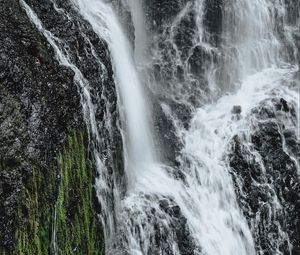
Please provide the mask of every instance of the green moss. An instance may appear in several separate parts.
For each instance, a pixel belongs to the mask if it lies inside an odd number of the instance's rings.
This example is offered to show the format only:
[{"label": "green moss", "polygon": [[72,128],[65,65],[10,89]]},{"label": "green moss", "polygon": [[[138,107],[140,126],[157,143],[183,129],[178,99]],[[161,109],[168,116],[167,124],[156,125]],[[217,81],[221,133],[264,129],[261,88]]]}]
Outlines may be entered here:
[{"label": "green moss", "polygon": [[93,181],[93,170],[88,166],[83,136],[82,134],[76,135],[74,134],[69,140],[68,145],[58,159],[58,164],[61,171],[61,179],[58,198],[56,206],[56,220],[55,224],[57,252],[64,255],[71,254],[101,254],[102,246],[102,240],[100,228],[97,224],[96,217],[93,207],[93,189],[92,185]]},{"label": "green moss", "polygon": [[[88,164],[83,135],[73,133],[70,137],[63,151],[58,155],[58,167],[60,175],[60,179],[57,183],[57,172],[43,167],[36,162],[29,162],[32,167],[32,172],[26,182],[23,189],[20,193],[17,228],[16,235],[16,251],[12,254],[19,255],[36,255],[59,254],[63,255],[74,254],[97,255],[102,253],[103,247],[103,243],[101,227],[96,219],[96,214],[93,205],[93,170]],[[0,163],[4,165],[17,163],[18,162],[4,162]]]},{"label": "green moss", "polygon": [[42,255],[49,254],[51,235],[51,226],[52,214],[54,206],[56,189],[54,171],[48,171],[47,169],[40,166],[35,162],[31,162],[32,169],[32,173],[28,179],[21,193],[18,212],[18,228],[16,232],[16,250],[15,254],[22,255],[32,255],[30,254]]}]

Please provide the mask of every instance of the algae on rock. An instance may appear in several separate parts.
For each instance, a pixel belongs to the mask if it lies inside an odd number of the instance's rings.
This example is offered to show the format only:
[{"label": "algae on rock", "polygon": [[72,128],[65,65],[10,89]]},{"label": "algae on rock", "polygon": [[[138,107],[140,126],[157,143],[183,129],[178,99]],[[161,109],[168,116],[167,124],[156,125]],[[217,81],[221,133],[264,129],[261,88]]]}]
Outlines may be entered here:
[{"label": "algae on rock", "polygon": [[103,248],[103,237],[100,224],[98,220],[94,207],[93,181],[94,177],[93,168],[91,167],[87,158],[87,152],[82,133],[73,133],[69,138],[63,152],[58,155],[59,183],[59,187],[57,184],[57,172],[45,168],[39,165],[35,162],[31,162],[33,169],[24,187],[20,193],[19,202],[18,217],[19,221],[16,233],[16,249],[14,254],[21,255],[32,255],[59,254],[63,255],[74,254],[101,255]]},{"label": "algae on rock", "polygon": [[87,153],[84,144],[84,139],[82,134],[75,134],[70,137],[67,145],[64,150],[59,156],[58,161],[59,168],[61,172],[59,193],[56,205],[56,216],[54,229],[56,238],[54,247],[58,254],[101,254],[102,246],[102,236],[100,226],[96,219],[96,214],[93,208],[93,171],[87,159]]},{"label": "algae on rock", "polygon": [[49,170],[32,162],[32,172],[20,194],[18,212],[18,227],[16,233],[16,240],[17,240],[15,253],[19,255],[29,255],[33,254],[40,255],[49,254],[50,250],[51,230],[51,225],[53,206],[55,199],[56,192],[55,175],[54,171]]}]

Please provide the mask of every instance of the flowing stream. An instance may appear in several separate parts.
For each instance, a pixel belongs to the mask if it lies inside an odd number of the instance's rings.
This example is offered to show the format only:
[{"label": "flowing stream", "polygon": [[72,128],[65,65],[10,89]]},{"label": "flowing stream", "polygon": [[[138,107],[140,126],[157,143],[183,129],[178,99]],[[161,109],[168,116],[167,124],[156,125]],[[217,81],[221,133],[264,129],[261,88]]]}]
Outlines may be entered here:
[{"label": "flowing stream", "polygon": [[[109,1],[99,0],[70,0],[74,9],[91,25],[95,33],[107,43],[114,71],[123,136],[126,179],[126,192],[122,195],[117,186],[110,190],[108,173],[96,145],[93,151],[99,175],[97,181],[98,197],[103,209],[101,216],[105,231],[105,251],[107,255],[128,254],[136,255],[167,254],[244,255],[265,254],[255,239],[258,232],[254,220],[249,222],[241,208],[237,194],[237,186],[242,190],[241,184],[235,182],[226,156],[233,138],[237,135],[242,137],[243,142],[251,147],[250,134],[253,130],[251,126],[257,119],[251,115],[253,109],[273,96],[292,102],[299,110],[299,95],[293,86],[287,86],[299,68],[295,63],[296,53],[288,54],[285,49],[295,47],[285,21],[286,15],[283,0],[234,0],[226,1],[223,6],[221,48],[209,41],[204,25],[205,11],[204,0],[187,1],[177,16],[163,28],[165,32],[162,44],[153,33],[146,33],[147,26],[142,1],[134,0],[127,1],[135,29],[135,44],[131,44],[119,17]],[[152,124],[151,101],[147,89],[155,91],[152,95],[168,93],[167,97],[176,104],[187,105],[191,113],[191,117],[186,124],[176,115],[171,103],[161,101],[160,106],[167,119],[172,123],[175,135],[180,143],[176,158],[177,163],[176,167],[165,162],[157,154],[159,150],[155,149],[155,130]],[[90,138],[101,144],[102,135],[97,122],[88,82],[69,56],[64,43],[45,29],[36,14],[24,1],[20,0],[32,22],[46,38],[54,49],[59,62],[73,70],[75,74],[74,81],[81,90],[81,99]],[[191,66],[188,62],[192,55],[191,51],[198,47],[202,49],[218,60],[210,60],[203,72],[208,88],[199,94],[207,93],[205,103],[188,103],[189,96],[197,95]],[[182,66],[184,82],[166,81],[173,86],[160,90],[161,80],[151,78],[151,64],[168,64]],[[192,13],[196,26],[193,32],[191,49],[185,58],[176,41],[176,32],[182,21]],[[276,239],[272,240],[275,254],[292,254],[292,247],[288,233],[275,223],[278,229]],[[274,217],[268,223],[276,222],[276,216],[283,208],[278,197],[273,194],[269,209]],[[169,51],[159,47],[166,41],[174,51]],[[262,168],[264,163],[258,155],[254,158]],[[184,97],[176,96],[186,84]],[[286,245],[288,253],[283,253],[279,245]],[[283,27],[282,34],[278,36],[278,24]],[[298,124],[290,122],[291,128],[296,129]],[[114,207],[110,205],[109,199],[113,199]],[[201,101],[203,97],[198,97],[195,102]],[[154,51],[146,49],[153,46]],[[144,82],[141,77],[146,78],[148,82]]]},{"label": "flowing stream", "polygon": [[132,50],[128,40],[125,35],[111,6],[104,2],[96,0],[90,0],[88,1],[73,1],[85,19],[88,20],[97,34],[108,42],[112,56],[121,105],[119,110],[124,113],[124,120],[128,132],[128,138],[126,139],[128,151],[128,167],[129,181],[134,183],[136,176],[154,162],[154,153],[150,130],[148,122],[149,112],[147,108],[147,100],[144,94],[134,63],[132,56]]}]

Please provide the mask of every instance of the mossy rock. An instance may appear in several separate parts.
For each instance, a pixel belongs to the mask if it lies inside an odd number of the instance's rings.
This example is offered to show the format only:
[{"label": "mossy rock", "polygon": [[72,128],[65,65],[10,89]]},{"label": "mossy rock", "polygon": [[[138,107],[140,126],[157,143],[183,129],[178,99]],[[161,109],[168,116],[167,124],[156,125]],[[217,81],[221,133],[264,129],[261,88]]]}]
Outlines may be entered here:
[{"label": "mossy rock", "polygon": [[55,232],[56,238],[55,247],[57,254],[65,255],[70,254],[88,254],[95,255],[102,254],[103,246],[103,239],[101,229],[94,209],[93,200],[93,182],[94,176],[93,169],[90,165],[87,159],[87,152],[84,145],[84,138],[82,134],[75,134],[69,139],[68,144],[58,158],[58,164],[61,171],[59,193],[56,208]]},{"label": "mossy rock", "polygon": [[[15,251],[7,254],[20,255],[73,254],[100,255],[104,249],[102,229],[94,208],[93,184],[94,176],[93,168],[87,158],[87,152],[84,137],[82,133],[73,133],[69,138],[64,150],[57,156],[58,172],[39,165],[38,162],[31,161],[32,171],[27,179],[19,197],[18,218],[16,236],[16,247]],[[15,164],[19,161],[9,161],[1,161],[1,165]],[[6,254],[3,252],[0,250],[0,254]]]},{"label": "mossy rock", "polygon": [[57,186],[55,179],[55,171],[51,171],[43,167],[38,165],[34,162],[32,162],[32,172],[25,185],[21,193],[18,211],[18,228],[16,234],[16,250],[15,254],[22,255],[27,255],[31,254],[42,255],[50,253],[51,233],[52,217],[56,195]]}]

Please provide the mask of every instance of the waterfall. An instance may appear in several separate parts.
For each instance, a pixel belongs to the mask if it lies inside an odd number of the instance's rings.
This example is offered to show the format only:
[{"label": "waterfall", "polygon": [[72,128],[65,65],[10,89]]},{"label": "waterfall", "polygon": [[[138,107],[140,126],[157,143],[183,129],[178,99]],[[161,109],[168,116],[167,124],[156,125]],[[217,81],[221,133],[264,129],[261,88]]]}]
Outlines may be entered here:
[{"label": "waterfall", "polygon": [[[111,53],[115,74],[115,79],[118,90],[118,95],[120,104],[119,107],[120,112],[123,117],[123,122],[126,134],[124,138],[124,147],[128,149],[125,158],[125,169],[128,180],[127,190],[128,196],[135,193],[134,191],[140,189],[144,185],[139,180],[151,173],[156,172],[155,152],[154,150],[152,136],[149,125],[149,111],[147,107],[147,100],[137,73],[132,55],[132,50],[119,22],[113,10],[111,5],[102,1],[98,0],[80,1],[78,0],[73,2],[79,12],[92,26],[95,32],[108,43]],[[112,232],[111,235],[106,237],[106,244],[107,254],[116,254],[116,251],[112,251],[112,240],[115,240]],[[118,221],[117,225],[123,223]],[[121,206],[120,212],[124,209]]]},{"label": "waterfall", "polygon": [[[89,82],[77,66],[72,62],[67,43],[46,30],[37,16],[24,0],[20,1],[31,21],[46,38],[55,51],[57,60],[74,71],[74,81],[78,87],[89,137],[98,174],[95,187],[102,208],[101,217],[105,235],[105,254],[110,255],[150,255],[154,254],[191,255],[233,255],[278,254],[293,254],[292,233],[281,216],[286,214],[284,201],[276,185],[276,173],[272,176],[268,155],[263,155],[268,146],[258,148],[262,143],[259,136],[269,128],[278,133],[276,142],[283,145],[275,151],[282,151],[282,155],[290,160],[286,167],[295,179],[294,164],[299,168],[298,154],[289,147],[287,139],[299,139],[299,116],[290,109],[299,109],[298,81],[294,77],[299,68],[295,63],[296,53],[294,42],[287,26],[285,4],[280,0],[231,0],[222,2],[220,30],[217,35],[210,31],[211,27],[207,23],[207,2],[202,0],[186,1],[176,1],[177,11],[159,27],[159,22],[147,21],[151,15],[144,14],[146,1],[128,0],[136,37],[133,49],[110,1],[102,0],[70,0],[72,6],[92,28],[99,38],[107,43],[113,68],[123,138],[126,179],[126,190],[123,194],[106,166],[107,160],[101,154],[102,142],[105,138],[97,121],[95,110],[98,106],[93,100]],[[168,121],[169,132],[173,132],[179,145],[174,146],[175,157],[172,165],[162,160],[154,143],[155,131],[151,123],[155,117],[157,122]],[[146,91],[147,84],[165,119],[157,117],[150,107],[152,101]],[[266,192],[257,198],[260,208],[253,210],[249,196],[255,195],[264,186]],[[148,64],[141,76],[136,65]],[[100,57],[94,53],[98,66],[102,65]],[[238,155],[237,147],[242,148],[243,155]],[[289,47],[294,50],[292,54],[285,53]],[[112,117],[107,114],[106,122]],[[241,170],[238,163],[244,163]],[[189,36],[181,36],[185,31]],[[232,163],[238,157],[237,164]]]},{"label": "waterfall", "polygon": [[[251,226],[247,222],[239,205],[229,163],[224,157],[234,136],[252,132],[249,128],[249,122],[253,121],[251,113],[261,102],[268,101],[275,89],[278,97],[285,95],[286,89],[283,84],[292,80],[297,67],[286,62],[282,52],[283,46],[278,37],[276,19],[283,20],[285,15],[283,3],[279,1],[272,3],[268,1],[227,1],[224,5],[222,42],[224,46],[224,52],[220,62],[211,65],[205,70],[210,88],[219,86],[223,96],[213,103],[197,109],[192,119],[188,130],[182,127],[167,104],[161,104],[166,114],[173,120],[179,139],[183,140],[184,146],[180,153],[179,160],[183,178],[176,177],[176,170],[160,165],[156,174],[147,177],[140,192],[126,198],[124,218],[134,215],[137,219],[126,220],[126,230],[129,237],[129,254],[140,254],[164,253],[164,247],[160,247],[156,250],[150,246],[154,244],[158,245],[154,239],[156,231],[165,238],[163,242],[174,255],[182,252],[172,218],[162,205],[162,201],[168,200],[171,205],[178,205],[182,214],[185,218],[195,246],[192,254],[200,254],[202,249],[205,254],[256,254],[257,250],[254,237],[257,233],[255,223]],[[164,66],[166,60],[184,67],[184,76],[188,81],[191,76],[189,68],[182,61],[182,53],[175,40],[178,27],[182,21],[189,15],[192,9],[196,14],[196,33],[192,41],[196,46],[200,45],[208,53],[216,51],[207,41],[203,26],[204,10],[203,1],[196,1],[195,6],[188,3],[174,19],[170,26],[165,29],[166,33],[164,39],[168,48],[171,42],[174,53],[158,47],[154,51],[154,61]],[[274,195],[270,208],[271,215],[278,216],[282,207],[278,205],[280,199]],[[278,227],[278,242],[288,244],[287,250],[292,251],[287,233]],[[177,79],[174,85],[166,93],[181,92],[181,85]],[[290,102],[297,102],[299,97],[292,90],[286,97]],[[275,252],[281,255],[280,244],[275,245],[276,239],[271,241]],[[221,69],[221,76],[216,80],[211,73],[217,68]],[[232,112],[237,105],[242,112],[236,118]],[[227,90],[223,83],[224,79],[232,92],[230,96],[224,95]],[[160,230],[155,229],[151,224],[160,226]],[[259,164],[264,164],[261,158],[257,157]],[[195,93],[192,88],[188,93]],[[182,103],[187,101],[183,96]],[[226,80],[224,75],[231,77]]]},{"label": "waterfall", "polygon": [[[230,74],[230,78],[227,82],[233,83],[240,80],[247,75],[254,73],[277,63],[279,59],[280,42],[279,41],[273,32],[276,26],[276,22],[275,15],[278,15],[278,20],[282,15],[283,8],[280,4],[280,1],[275,1],[275,3],[271,3],[263,0],[264,1],[228,1],[224,7],[224,22],[223,27],[224,35],[224,44],[226,48],[225,67],[225,75]],[[235,68],[236,70],[232,72]]]},{"label": "waterfall", "polygon": [[[129,183],[135,182],[133,191],[130,184],[128,194],[122,203],[123,207],[120,211],[118,224],[122,226],[120,231],[129,237],[127,250],[131,254],[137,254],[163,252],[163,247],[158,247],[158,251],[152,250],[152,240],[155,236],[155,230],[152,225],[156,221],[165,228],[166,240],[169,244],[174,254],[180,254],[180,247],[176,247],[176,241],[171,218],[164,210],[161,204],[164,200],[168,203],[178,205],[187,221],[188,228],[192,235],[191,240],[202,247],[210,254],[236,254],[238,249],[240,254],[254,254],[254,246],[250,231],[237,206],[233,186],[229,175],[220,159],[223,150],[212,156],[212,150],[219,139],[220,146],[224,141],[219,138],[208,140],[212,135],[207,130],[200,134],[200,138],[205,139],[205,147],[192,150],[200,155],[195,155],[196,161],[189,161],[195,169],[183,169],[186,184],[180,179],[174,178],[174,169],[155,163],[153,156],[153,151],[147,117],[147,112],[144,95],[130,54],[130,48],[119,23],[110,5],[101,1],[77,1],[75,3],[79,11],[92,26],[96,33],[107,41],[110,47],[116,75],[116,81],[118,85],[121,104],[124,108],[124,117],[129,136],[127,140],[129,153],[127,171]],[[148,215],[149,206],[155,210],[152,216]],[[108,254],[115,254],[119,251],[107,250]],[[207,129],[212,125],[204,119],[208,125]],[[147,217],[153,218],[147,223]],[[213,221],[212,216],[219,221]]]},{"label": "waterfall", "polygon": [[132,18],[135,30],[135,47],[134,45],[135,60],[137,65],[143,65],[146,60],[147,54],[147,46],[148,46],[146,30],[146,23],[144,17],[142,2],[143,1],[128,0],[128,4],[129,4],[132,16]]},{"label": "waterfall", "polygon": [[73,1],[84,18],[92,25],[95,32],[102,38],[106,40],[109,45],[111,51],[116,77],[116,81],[119,90],[120,104],[120,111],[124,113],[124,120],[128,133],[128,139],[125,139],[127,144],[129,156],[128,159],[128,166],[129,182],[134,183],[136,177],[141,171],[154,161],[154,152],[149,124],[149,112],[147,108],[147,102],[136,71],[132,57],[132,51],[128,41],[111,6],[103,1],[98,0],[80,1]]}]

